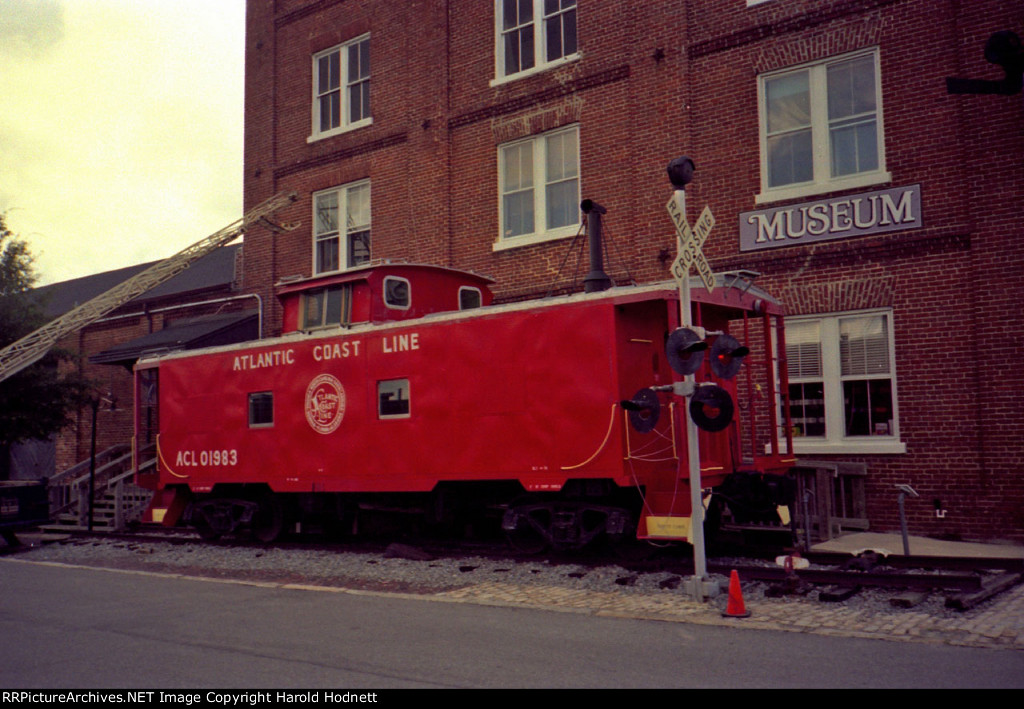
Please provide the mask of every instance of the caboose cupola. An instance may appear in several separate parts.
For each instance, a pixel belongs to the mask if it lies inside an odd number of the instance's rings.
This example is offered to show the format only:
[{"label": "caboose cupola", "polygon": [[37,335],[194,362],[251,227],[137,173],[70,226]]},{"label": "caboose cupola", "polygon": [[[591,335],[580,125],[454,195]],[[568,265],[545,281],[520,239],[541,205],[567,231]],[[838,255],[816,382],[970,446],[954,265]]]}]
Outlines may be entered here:
[{"label": "caboose cupola", "polygon": [[337,327],[345,327],[359,323],[406,320],[434,313],[464,310],[491,304],[493,297],[490,289],[491,279],[473,273],[431,265],[383,262],[375,262],[352,270],[310,278],[285,279],[277,284],[277,293],[284,311],[283,334]]}]

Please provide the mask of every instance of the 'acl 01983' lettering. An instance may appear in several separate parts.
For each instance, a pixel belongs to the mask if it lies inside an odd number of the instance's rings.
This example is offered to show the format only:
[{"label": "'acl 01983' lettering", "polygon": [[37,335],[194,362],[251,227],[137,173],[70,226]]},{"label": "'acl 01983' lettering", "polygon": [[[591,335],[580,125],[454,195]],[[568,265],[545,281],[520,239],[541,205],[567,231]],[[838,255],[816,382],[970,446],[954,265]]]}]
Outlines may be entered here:
[{"label": "'acl 01983' lettering", "polygon": [[203,450],[199,451],[187,450],[178,451],[176,458],[176,465],[185,467],[204,466],[236,466],[238,461],[238,449],[222,449],[220,450]]}]

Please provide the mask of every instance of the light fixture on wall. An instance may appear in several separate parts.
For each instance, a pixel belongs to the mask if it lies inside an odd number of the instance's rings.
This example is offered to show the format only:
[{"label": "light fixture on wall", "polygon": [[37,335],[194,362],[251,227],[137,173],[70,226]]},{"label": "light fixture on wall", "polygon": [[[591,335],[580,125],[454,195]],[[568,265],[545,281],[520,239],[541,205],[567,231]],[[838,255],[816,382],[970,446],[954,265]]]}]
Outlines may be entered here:
[{"label": "light fixture on wall", "polygon": [[986,94],[1011,95],[1021,92],[1024,81],[1024,51],[1020,37],[1014,32],[1005,30],[994,33],[986,42],[984,54],[986,60],[1003,68],[1005,75],[1002,80],[969,79],[950,77],[946,79],[948,94]]}]

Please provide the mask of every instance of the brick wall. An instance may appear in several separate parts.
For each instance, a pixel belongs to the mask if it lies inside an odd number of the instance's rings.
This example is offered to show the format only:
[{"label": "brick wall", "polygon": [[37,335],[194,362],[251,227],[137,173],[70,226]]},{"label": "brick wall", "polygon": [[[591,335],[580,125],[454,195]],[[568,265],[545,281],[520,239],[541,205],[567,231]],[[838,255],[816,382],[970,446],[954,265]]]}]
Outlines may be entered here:
[{"label": "brick wall", "polygon": [[[245,201],[248,208],[278,191],[296,191],[298,202],[277,216],[300,227],[279,235],[258,227],[246,235],[244,288],[264,295],[271,334],[281,327],[273,285],[285,276],[312,276],[311,192],[357,180],[371,180],[373,258],[404,258],[474,270],[496,278],[499,300],[541,295],[587,273],[585,246],[566,239],[495,251],[499,232],[498,147],[507,142],[571,124],[579,127],[581,195],[607,206],[608,272],[619,282],[665,280],[676,243],[664,206],[671,191],[664,168],[673,157],[689,153],[698,167],[688,192],[692,218],[706,204],[718,219],[705,251],[717,271],[740,267],[764,273],[759,282],[799,316],[891,307],[894,326],[900,434],[906,453],[838,455],[868,463],[868,512],[875,529],[897,529],[895,484],[910,482],[923,496],[907,506],[913,533],[1024,540],[1024,487],[1021,353],[1022,327],[1015,315],[1022,261],[1024,104],[1019,96],[947,96],[944,77],[1000,78],[1001,72],[982,59],[983,42],[997,29],[1024,31],[1024,8],[1008,0],[774,0],[748,8],[744,0],[627,3],[587,0],[578,9],[579,59],[514,81],[496,82],[493,4],[482,0],[391,2],[384,0],[249,0],[247,17]],[[920,184],[923,225],[914,230],[745,253],[738,251],[738,214],[762,207],[757,75],[868,48],[878,48],[887,187]],[[373,124],[321,140],[307,140],[311,132],[312,53],[370,32]],[[939,498],[948,513],[936,519],[932,502]],[[863,192],[863,187],[815,197]]]},{"label": "brick wall", "polygon": [[[261,290],[285,275],[312,275],[310,192],[369,177],[373,201],[372,257],[405,258],[476,270],[498,279],[498,298],[509,299],[546,293],[552,285],[569,285],[580,250],[584,253],[579,278],[588,271],[584,244],[567,239],[502,251],[492,249],[499,236],[498,147],[503,143],[568,125],[580,125],[581,194],[609,208],[606,229],[612,239],[608,270],[619,281],[667,278],[667,265],[658,255],[675,244],[671,226],[661,218],[670,189],[664,171],[669,159],[681,150],[683,124],[678,79],[684,57],[679,41],[684,15],[680,6],[669,19],[648,3],[635,10],[616,2],[591,2],[579,15],[580,60],[522,79],[494,85],[494,18],[491,3],[475,1],[406,3],[352,2],[304,4],[250,3],[247,49],[246,204],[249,208],[277,191],[298,191],[301,202],[286,214],[304,224],[284,239],[256,229],[246,237],[246,283]],[[367,32],[371,35],[373,125],[310,143],[312,53]]]},{"label": "brick wall", "polygon": [[[893,309],[900,432],[907,453],[895,455],[840,455],[838,459],[864,461],[868,467],[868,514],[874,529],[899,529],[895,485],[909,482],[922,496],[906,503],[911,532],[939,536],[1024,539],[1024,486],[1021,375],[1011,362],[1021,343],[1021,323],[1011,315],[1020,290],[1006,275],[1021,263],[1021,199],[1024,177],[1009,155],[1023,156],[1021,97],[947,96],[944,77],[999,78],[1001,71],[985,63],[981,53],[988,35],[999,29],[1024,30],[1024,12],[1008,1],[975,3],[853,0],[846,2],[772,2],[746,9],[744,3],[709,0],[689,3],[692,17],[703,20],[691,25],[689,84],[694,155],[706,156],[692,196],[728,216],[756,209],[755,196],[760,190],[757,75],[869,47],[879,47],[886,162],[893,186],[921,184],[924,227],[908,232],[737,254],[738,219],[721,220],[708,249],[716,269],[743,267],[763,272],[761,283],[782,300],[790,314],[833,313],[880,307]],[[944,519],[935,517],[935,500],[947,511]]]}]

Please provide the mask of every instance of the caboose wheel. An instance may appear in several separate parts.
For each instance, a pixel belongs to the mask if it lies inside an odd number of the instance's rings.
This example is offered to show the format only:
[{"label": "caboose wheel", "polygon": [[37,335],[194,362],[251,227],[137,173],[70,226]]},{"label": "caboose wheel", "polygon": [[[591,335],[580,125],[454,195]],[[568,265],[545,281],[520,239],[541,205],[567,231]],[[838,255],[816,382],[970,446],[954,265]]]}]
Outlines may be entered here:
[{"label": "caboose wheel", "polygon": [[506,530],[506,536],[510,545],[516,550],[524,554],[539,554],[545,551],[549,547],[549,542],[542,533],[528,525],[522,525],[513,530]]},{"label": "caboose wheel", "polygon": [[[529,554],[538,554],[546,550],[550,544],[546,530],[550,525],[550,510],[542,506],[532,506],[517,512],[516,507],[516,502],[512,502],[506,515],[506,523],[503,524],[509,544],[520,553]],[[513,525],[509,520],[515,520]]]},{"label": "caboose wheel", "polygon": [[506,533],[507,538],[510,545],[514,549],[520,553],[530,555],[539,554],[545,551],[548,547],[548,542],[543,537],[533,530],[514,530]]},{"label": "caboose wheel", "polygon": [[189,505],[185,513],[185,518],[190,526],[195,530],[203,541],[217,541],[232,528],[230,509],[226,510],[224,506],[218,504],[218,500],[207,497]]},{"label": "caboose wheel", "polygon": [[191,523],[194,528],[202,540],[210,542],[219,540],[222,535],[211,526],[205,515],[200,513],[194,516]]},{"label": "caboose wheel", "polygon": [[278,539],[284,529],[284,510],[280,500],[276,495],[269,494],[260,499],[258,508],[253,517],[250,525],[252,537],[263,543],[269,543]]}]

